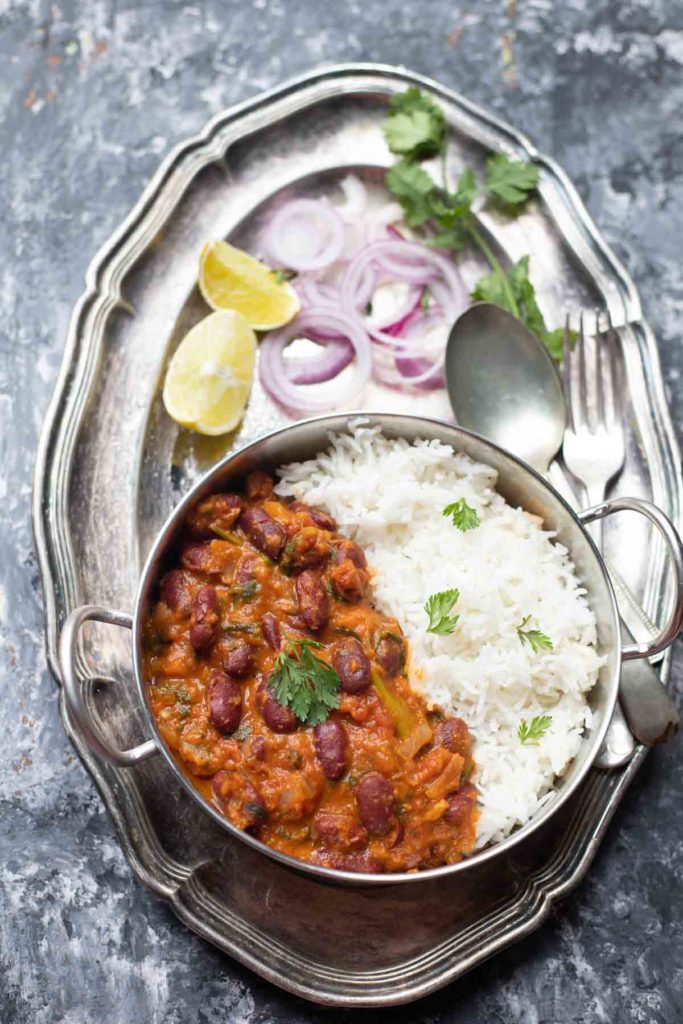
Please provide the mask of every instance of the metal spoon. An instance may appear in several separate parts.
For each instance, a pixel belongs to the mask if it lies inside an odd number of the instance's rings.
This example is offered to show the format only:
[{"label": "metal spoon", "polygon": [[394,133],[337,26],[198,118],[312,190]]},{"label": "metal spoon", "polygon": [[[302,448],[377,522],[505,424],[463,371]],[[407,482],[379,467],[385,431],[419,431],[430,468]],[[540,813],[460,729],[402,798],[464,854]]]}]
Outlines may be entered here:
[{"label": "metal spoon", "polygon": [[[510,450],[542,474],[547,475],[563,441],[566,418],[566,409],[560,378],[553,360],[534,334],[508,312],[490,303],[476,303],[460,316],[451,330],[447,346],[445,366],[448,393],[457,422]],[[625,662],[622,666],[620,695],[630,730],[640,742],[650,745],[672,736],[678,724],[678,713],[658,674],[646,660]],[[634,744],[618,705],[599,760],[604,767],[622,764],[632,755]],[[633,609],[620,591],[625,585],[616,586],[622,617],[633,619]],[[561,474],[553,473],[553,481],[572,505],[576,502]],[[642,612],[639,623],[650,625]],[[628,628],[623,626],[628,639],[632,636]]]}]

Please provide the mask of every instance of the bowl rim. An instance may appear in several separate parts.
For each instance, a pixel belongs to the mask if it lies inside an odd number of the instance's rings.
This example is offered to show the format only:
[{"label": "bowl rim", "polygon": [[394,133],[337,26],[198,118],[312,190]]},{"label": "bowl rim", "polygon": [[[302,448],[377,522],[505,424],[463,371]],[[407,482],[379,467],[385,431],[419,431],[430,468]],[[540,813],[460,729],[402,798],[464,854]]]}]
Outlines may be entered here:
[{"label": "bowl rim", "polygon": [[441,419],[399,412],[354,410],[328,413],[281,426],[257,438],[227,455],[202,475],[174,507],[158,531],[147,555],[139,577],[133,612],[132,642],[134,675],[140,702],[158,749],[183,787],[201,808],[224,830],[253,849],[297,872],[310,875],[328,884],[358,887],[382,886],[433,881],[481,865],[510,850],[529,837],[550,819],[576,791],[594,764],[611,720],[618,694],[620,657],[611,671],[603,721],[591,739],[595,749],[570,784],[557,791],[536,815],[501,841],[476,852],[456,863],[413,872],[357,873],[310,863],[274,849],[250,834],[237,828],[206,799],[180,767],[161,735],[147,698],[147,686],[143,676],[141,658],[143,601],[176,528],[198,495],[234,461],[244,459],[267,442],[312,426],[323,429],[326,423],[332,423],[328,435],[348,428],[353,422],[403,420],[447,430],[457,436],[470,437],[515,463],[522,473],[535,479],[559,502],[588,542],[590,551],[597,564],[608,595],[614,636],[614,652],[621,650],[621,633],[617,602],[606,566],[591,536],[562,495],[536,470],[508,450],[477,433]]}]

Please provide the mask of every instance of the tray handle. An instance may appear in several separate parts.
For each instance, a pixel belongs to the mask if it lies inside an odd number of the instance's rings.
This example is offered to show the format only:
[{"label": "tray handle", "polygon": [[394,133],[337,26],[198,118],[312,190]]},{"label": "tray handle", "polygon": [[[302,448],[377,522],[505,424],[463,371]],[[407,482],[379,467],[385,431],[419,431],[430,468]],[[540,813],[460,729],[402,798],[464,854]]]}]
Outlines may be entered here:
[{"label": "tray handle", "polygon": [[649,501],[639,498],[614,498],[601,503],[577,514],[583,526],[619,511],[633,511],[642,514],[659,530],[666,544],[675,578],[675,592],[672,610],[666,623],[654,638],[642,642],[625,645],[622,649],[621,656],[624,661],[651,657],[662,652],[674,642],[683,624],[683,545],[680,537],[672,522],[662,511]]},{"label": "tray handle", "polygon": [[101,758],[118,767],[128,767],[138,764],[160,752],[155,740],[149,740],[127,750],[120,750],[110,745],[94,727],[90,713],[83,699],[82,690],[75,668],[75,651],[81,627],[87,621],[96,621],[132,629],[132,617],[124,612],[91,605],[86,605],[74,609],[67,618],[61,631],[59,647],[59,657],[65,694],[71,710],[90,749]]}]

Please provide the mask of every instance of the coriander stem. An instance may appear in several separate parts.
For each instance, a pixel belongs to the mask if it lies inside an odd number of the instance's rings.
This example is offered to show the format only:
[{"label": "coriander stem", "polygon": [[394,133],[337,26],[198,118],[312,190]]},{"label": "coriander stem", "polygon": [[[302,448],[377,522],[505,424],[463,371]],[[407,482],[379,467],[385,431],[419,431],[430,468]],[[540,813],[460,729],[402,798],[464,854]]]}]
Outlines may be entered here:
[{"label": "coriander stem", "polygon": [[500,275],[503,286],[511,311],[516,318],[520,319],[520,311],[506,275],[488,244],[477,228],[472,223],[470,230],[472,237],[488,261],[493,271]]},{"label": "coriander stem", "polygon": [[448,192],[447,175],[447,150],[445,144],[441,151],[441,170],[442,180],[444,191]]}]

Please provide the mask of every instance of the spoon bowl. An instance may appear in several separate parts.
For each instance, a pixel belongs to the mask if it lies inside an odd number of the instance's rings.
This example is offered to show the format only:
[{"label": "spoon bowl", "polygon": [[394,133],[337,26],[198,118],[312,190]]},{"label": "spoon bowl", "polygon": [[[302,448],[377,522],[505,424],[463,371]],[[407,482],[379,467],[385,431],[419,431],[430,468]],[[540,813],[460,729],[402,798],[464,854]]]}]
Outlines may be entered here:
[{"label": "spoon bowl", "polygon": [[566,413],[561,381],[553,360],[534,335],[518,320],[505,310],[490,303],[481,302],[473,305],[458,318],[450,332],[446,351],[445,368],[448,394],[459,425],[482,435],[513,452],[538,471],[544,474],[562,444],[565,429]]}]

